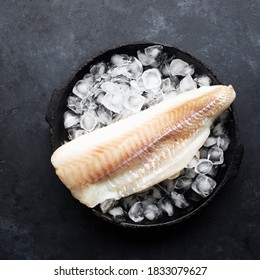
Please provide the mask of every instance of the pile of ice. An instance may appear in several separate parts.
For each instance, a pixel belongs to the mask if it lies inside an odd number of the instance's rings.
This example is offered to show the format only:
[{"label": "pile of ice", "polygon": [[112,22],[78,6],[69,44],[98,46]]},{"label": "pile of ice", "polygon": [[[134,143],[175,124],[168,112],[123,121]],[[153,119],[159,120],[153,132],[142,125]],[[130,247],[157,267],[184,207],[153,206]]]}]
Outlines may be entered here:
[{"label": "pile of ice", "polygon": [[211,79],[205,75],[194,75],[194,66],[187,63],[182,60],[169,55],[163,51],[163,47],[159,45],[154,45],[137,52],[137,57],[120,54],[113,55],[109,63],[101,62],[92,66],[89,72],[80,80],[75,85],[67,101],[67,106],[69,110],[64,113],[64,125],[68,132],[68,138],[71,140],[84,134],[100,128],[136,113],[149,107],[159,102],[168,97],[205,85],[211,85]]},{"label": "pile of ice", "polygon": [[[64,115],[64,125],[68,132],[68,136],[70,140],[105,126],[143,110],[171,96],[203,86],[211,85],[211,79],[205,75],[196,75],[194,66],[163,51],[163,47],[159,45],[154,45],[138,51],[136,57],[123,54],[114,54],[109,63],[101,62],[92,66],[87,74],[76,83],[67,101],[68,110]],[[119,201],[108,200],[99,205],[103,213],[108,213],[116,219],[124,220],[129,218],[135,222],[140,222],[145,219],[153,221],[164,215],[173,216],[176,208],[181,209],[189,207],[191,201],[200,199],[196,196],[206,197],[214,190],[216,183],[213,178],[217,175],[219,167],[224,163],[224,152],[228,147],[230,141],[224,125],[228,112],[226,110],[211,129],[211,134],[198,153],[176,179],[164,181],[145,192],[124,198]],[[193,195],[188,197],[192,191]]]}]

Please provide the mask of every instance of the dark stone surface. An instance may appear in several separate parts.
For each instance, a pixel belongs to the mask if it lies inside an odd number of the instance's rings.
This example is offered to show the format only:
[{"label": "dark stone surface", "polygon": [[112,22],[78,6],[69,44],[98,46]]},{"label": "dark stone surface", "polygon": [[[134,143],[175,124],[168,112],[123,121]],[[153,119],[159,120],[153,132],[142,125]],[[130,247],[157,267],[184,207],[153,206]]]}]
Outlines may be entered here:
[{"label": "dark stone surface", "polygon": [[[139,1],[82,1],[57,0],[47,1],[9,1],[1,0],[0,5],[0,45],[1,51],[0,66],[0,249],[0,259],[260,259],[260,209],[259,120],[259,74],[260,46],[259,25],[260,1],[210,0],[198,1],[153,1],[149,0]],[[85,207],[72,198],[70,194],[58,180],[50,163],[51,151],[48,128],[45,119],[46,108],[53,90],[69,79],[71,73],[88,57],[114,45],[143,40],[148,41],[160,41],[186,50],[206,63],[224,83],[231,83],[237,91],[236,106],[240,124],[241,140],[246,150],[238,178],[225,187],[215,199],[201,212],[191,219],[179,225],[155,231],[129,231],[109,225],[98,219]]]}]

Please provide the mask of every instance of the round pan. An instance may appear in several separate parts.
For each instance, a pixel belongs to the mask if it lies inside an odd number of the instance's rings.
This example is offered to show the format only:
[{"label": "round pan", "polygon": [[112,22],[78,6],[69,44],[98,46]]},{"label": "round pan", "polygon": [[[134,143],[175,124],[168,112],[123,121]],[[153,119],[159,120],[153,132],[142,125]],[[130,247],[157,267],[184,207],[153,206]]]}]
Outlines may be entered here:
[{"label": "round pan", "polygon": [[[53,151],[55,151],[62,144],[64,140],[68,140],[66,131],[63,124],[63,114],[67,109],[66,105],[68,97],[77,81],[83,78],[83,77],[89,70],[92,65],[102,61],[108,62],[113,54],[124,54],[136,56],[136,52],[151,45],[158,44],[162,45],[164,51],[181,59],[195,66],[196,74],[204,74],[210,77],[213,85],[222,84],[209,68],[202,63],[202,62],[186,52],[174,47],[168,45],[157,43],[133,43],[128,45],[116,46],[86,60],[73,74],[70,80],[66,83],[61,88],[54,90],[51,100],[49,104],[46,119],[50,127],[51,143]],[[209,196],[191,204],[188,208],[178,211],[171,217],[163,217],[153,222],[149,221],[144,221],[141,223],[135,223],[131,221],[125,222],[113,219],[109,214],[103,214],[98,206],[91,210],[100,218],[111,223],[124,227],[135,228],[146,228],[167,226],[181,222],[194,215],[209,203],[223,187],[229,181],[237,176],[243,155],[243,147],[239,141],[238,123],[233,104],[230,108],[231,115],[227,125],[229,132],[229,136],[231,140],[229,147],[225,153],[225,166],[221,168],[219,174],[213,179],[218,183],[214,190]]]}]

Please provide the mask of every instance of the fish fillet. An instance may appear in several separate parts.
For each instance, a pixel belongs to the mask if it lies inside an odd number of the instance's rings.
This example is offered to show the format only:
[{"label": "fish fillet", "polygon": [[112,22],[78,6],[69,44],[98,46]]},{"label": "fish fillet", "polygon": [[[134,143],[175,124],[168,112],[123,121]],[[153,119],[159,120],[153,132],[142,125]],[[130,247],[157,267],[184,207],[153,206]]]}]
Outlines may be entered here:
[{"label": "fish fillet", "polygon": [[84,135],[60,147],[53,153],[51,161],[56,170],[56,173],[64,184],[79,201],[89,207],[93,207],[107,199],[112,198],[117,200],[128,195],[142,191],[176,174],[184,168],[204,143],[210,132],[210,127],[215,118],[228,108],[235,98],[235,92],[232,86],[209,86],[186,92],[166,100],[141,112],[103,128]]}]

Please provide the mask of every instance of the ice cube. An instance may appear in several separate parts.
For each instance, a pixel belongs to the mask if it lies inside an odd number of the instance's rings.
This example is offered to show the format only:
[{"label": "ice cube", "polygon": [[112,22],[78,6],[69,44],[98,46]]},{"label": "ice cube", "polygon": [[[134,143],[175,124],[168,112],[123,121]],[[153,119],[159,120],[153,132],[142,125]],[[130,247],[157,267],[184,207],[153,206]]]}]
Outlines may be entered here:
[{"label": "ice cube", "polygon": [[186,66],[183,70],[184,77],[185,75],[186,77],[189,73],[189,75],[193,75],[195,71],[195,67],[193,65],[190,65]]},{"label": "ice cube", "polygon": [[143,92],[145,89],[143,85],[143,82],[141,77],[136,80],[131,80],[130,83],[130,90],[136,90],[140,92]]},{"label": "ice cube", "polygon": [[137,90],[141,91],[145,91],[145,88],[143,82],[142,76],[141,76],[137,78],[136,81],[138,86]]},{"label": "ice cube", "polygon": [[212,161],[213,163],[213,165],[218,165],[223,164],[224,160],[224,153],[222,149],[218,147],[215,146],[211,148],[208,153],[208,159]]},{"label": "ice cube", "polygon": [[168,193],[171,193],[174,189],[176,185],[177,181],[177,180],[168,179],[164,181],[166,184],[166,189]]},{"label": "ice cube", "polygon": [[97,113],[97,115],[99,122],[105,125],[109,125],[112,121],[112,113],[111,111],[106,109],[104,106],[100,105],[98,108]]},{"label": "ice cube", "polygon": [[195,155],[188,164],[187,167],[188,168],[193,168],[198,164],[199,158]]},{"label": "ice cube", "polygon": [[106,92],[99,88],[100,89],[96,89],[94,94],[93,97],[93,98],[97,104],[101,104],[102,102],[102,100],[106,94]]},{"label": "ice cube", "polygon": [[140,51],[137,51],[137,55],[138,59],[144,67],[145,66],[152,65],[155,61],[156,60],[152,57],[145,54]]},{"label": "ice cube", "polygon": [[126,65],[122,65],[124,66],[114,66],[108,69],[108,74],[112,77],[111,80],[115,77],[123,75],[124,77],[127,73],[128,69]]},{"label": "ice cube", "polygon": [[219,123],[213,128],[212,132],[215,136],[219,136],[224,134],[226,131],[225,127],[223,123]]},{"label": "ice cube", "polygon": [[142,96],[140,92],[134,91],[132,89],[126,98],[124,105],[125,108],[134,113],[136,113],[140,111],[145,102],[145,97]]},{"label": "ice cube", "polygon": [[214,189],[216,185],[216,182],[211,178],[205,175],[198,175],[196,179],[193,183],[192,185],[192,189],[197,193],[203,197],[207,197]]},{"label": "ice cube", "polygon": [[212,136],[209,136],[203,145],[205,147],[209,147],[215,145],[217,142],[217,138]]},{"label": "ice cube", "polygon": [[94,76],[92,74],[88,73],[84,75],[83,80],[85,80],[86,83],[90,85],[88,86],[92,86],[94,82]]},{"label": "ice cube", "polygon": [[114,206],[116,202],[116,200],[114,199],[107,199],[100,204],[100,208],[103,213],[106,213],[110,211]]},{"label": "ice cube", "polygon": [[130,90],[135,90],[139,91],[139,86],[136,80],[131,80],[130,83]]},{"label": "ice cube", "polygon": [[114,54],[111,58],[111,63],[117,66],[122,66],[128,64],[129,64],[130,59],[131,59],[128,55],[124,54]]},{"label": "ice cube", "polygon": [[98,123],[97,119],[98,119],[94,111],[91,111],[89,110],[82,115],[80,119],[80,127],[84,129],[85,131],[90,132],[94,130]]},{"label": "ice cube", "polygon": [[142,75],[143,71],[143,67],[140,61],[134,57],[133,58],[130,64],[129,63],[129,68],[127,77],[132,79],[136,79]]},{"label": "ice cube", "polygon": [[186,176],[182,176],[177,179],[176,188],[177,189],[185,191],[188,190],[191,185],[193,181],[192,178],[184,177]]},{"label": "ice cube", "polygon": [[100,87],[101,87],[101,88],[104,92],[109,93],[119,92],[120,90],[119,85],[116,83],[114,83],[110,81],[105,81],[107,82],[103,82]]},{"label": "ice cube", "polygon": [[183,76],[187,75],[185,73],[185,68],[190,65],[189,64],[180,59],[173,59],[170,64],[170,72],[172,76],[181,75],[179,76]]},{"label": "ice cube", "polygon": [[157,219],[161,216],[162,212],[156,205],[153,204],[149,204],[144,206],[144,215],[148,220],[152,221]]},{"label": "ice cube", "polygon": [[162,194],[161,189],[157,187],[153,187],[152,190],[152,195],[155,199],[159,199],[162,198]]},{"label": "ice cube", "polygon": [[81,103],[82,99],[77,96],[73,95],[72,95],[68,97],[67,102],[67,107],[73,111],[73,112],[77,114],[81,114],[83,110],[82,101]]},{"label": "ice cube", "polygon": [[171,92],[176,90],[176,87],[178,83],[179,82],[175,80],[177,79],[178,81],[177,77],[176,79],[172,77],[171,78],[167,78],[162,80],[161,88],[164,94],[165,93]]},{"label": "ice cube", "polygon": [[153,45],[151,46],[150,46],[144,49],[145,54],[150,57],[154,58],[154,59],[158,57],[158,55],[162,52],[163,48],[163,46],[159,45]]},{"label": "ice cube", "polygon": [[160,199],[157,204],[159,209],[163,212],[167,213],[167,215],[171,217],[172,215],[173,217],[174,212],[174,208],[172,204],[170,199],[168,197],[164,197]]},{"label": "ice cube", "polygon": [[209,173],[212,168],[213,164],[211,160],[205,159],[200,159],[198,163],[195,168],[195,172],[199,174],[205,174]]},{"label": "ice cube", "polygon": [[161,70],[162,75],[167,77],[170,76],[170,72],[171,74],[170,69],[170,64],[166,63],[161,67],[160,71]]},{"label": "ice cube", "polygon": [[96,101],[98,104],[102,104],[102,101],[106,93],[102,90],[100,90],[96,95]]},{"label": "ice cube", "polygon": [[67,110],[64,114],[64,126],[66,129],[71,127],[74,126],[79,123],[79,116],[78,116],[72,112],[68,111]]},{"label": "ice cube", "polygon": [[108,92],[110,93],[106,93],[106,94],[103,98],[101,102],[103,106],[112,111],[115,113],[120,113],[123,107],[125,100],[125,96],[117,92]]},{"label": "ice cube", "polygon": [[201,147],[200,151],[199,149],[200,153],[200,158],[203,159],[207,159],[208,157],[208,151],[209,149],[205,147]]},{"label": "ice cube", "polygon": [[201,76],[197,76],[194,80],[198,85],[199,87],[204,86],[210,86],[211,82],[212,82],[210,78],[206,75],[199,75]]},{"label": "ice cube", "polygon": [[131,206],[137,202],[138,202],[138,198],[134,195],[132,195],[121,199],[120,202],[124,209],[127,210],[130,208],[131,208]]},{"label": "ice cube", "polygon": [[119,206],[118,206],[114,208],[113,207],[110,211],[109,209],[109,214],[115,218],[119,219],[123,218],[124,214],[124,210]]},{"label": "ice cube", "polygon": [[165,78],[167,79],[163,79],[161,85],[161,89],[162,87],[163,92],[167,92],[173,90],[174,88],[172,87],[170,78]]},{"label": "ice cube", "polygon": [[94,65],[90,68],[90,72],[95,78],[95,79],[99,78],[104,74],[106,70],[106,66],[104,62],[100,62],[100,63]]},{"label": "ice cube", "polygon": [[137,202],[133,204],[130,209],[128,213],[129,218],[133,221],[137,223],[142,221],[144,218],[144,212],[142,202]]},{"label": "ice cube", "polygon": [[230,137],[229,139],[228,135],[224,134],[220,136],[217,139],[217,146],[223,150],[224,151],[226,151],[230,143]]},{"label": "ice cube", "polygon": [[185,198],[183,194],[180,194],[174,191],[172,191],[171,194],[171,198],[175,206],[179,208],[185,208],[189,206],[189,204]]},{"label": "ice cube", "polygon": [[181,80],[179,86],[181,92],[184,92],[198,88],[197,87],[196,81],[195,83],[194,81],[190,74],[189,74]]},{"label": "ice cube", "polygon": [[196,177],[197,175],[194,169],[195,168],[185,168],[183,171],[183,176],[188,177],[186,178],[191,178],[191,179]]},{"label": "ice cube", "polygon": [[133,57],[128,57],[128,60],[123,60],[122,64],[115,66],[114,66],[108,70],[108,74],[110,74],[114,79],[114,77],[122,75],[128,78],[129,79],[136,79],[141,76],[141,75],[143,72],[143,68],[141,63],[137,58]]},{"label": "ice cube", "polygon": [[88,97],[91,93],[91,92],[90,88],[92,87],[92,83],[91,83],[86,79],[82,79],[84,80],[79,80],[75,85],[72,91],[75,95],[81,98]]},{"label": "ice cube", "polygon": [[145,88],[147,89],[151,89],[155,88],[160,87],[161,83],[161,75],[158,69],[154,68],[147,70],[143,72],[142,77],[143,83]]},{"label": "ice cube", "polygon": [[[131,93],[129,85],[122,83],[120,83],[118,84],[119,88],[120,94],[123,95],[127,96]],[[138,92],[138,94],[142,94],[140,93]]]}]

